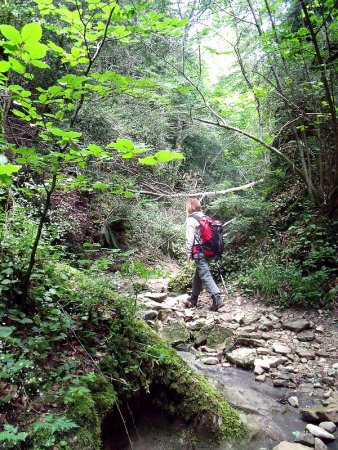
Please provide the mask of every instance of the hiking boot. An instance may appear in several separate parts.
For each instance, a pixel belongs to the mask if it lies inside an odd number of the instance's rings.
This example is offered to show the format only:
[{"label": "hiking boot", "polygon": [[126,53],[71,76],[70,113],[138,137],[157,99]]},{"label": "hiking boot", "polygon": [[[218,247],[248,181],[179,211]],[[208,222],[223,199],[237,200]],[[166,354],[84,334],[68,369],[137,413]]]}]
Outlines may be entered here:
[{"label": "hiking boot", "polygon": [[198,296],[196,295],[192,295],[188,298],[189,306],[190,307],[196,307],[197,305],[198,300]]},{"label": "hiking boot", "polygon": [[211,311],[219,311],[217,310],[224,306],[224,304],[221,298],[221,295],[219,294],[215,294],[211,296],[213,303],[211,307],[208,309]]}]

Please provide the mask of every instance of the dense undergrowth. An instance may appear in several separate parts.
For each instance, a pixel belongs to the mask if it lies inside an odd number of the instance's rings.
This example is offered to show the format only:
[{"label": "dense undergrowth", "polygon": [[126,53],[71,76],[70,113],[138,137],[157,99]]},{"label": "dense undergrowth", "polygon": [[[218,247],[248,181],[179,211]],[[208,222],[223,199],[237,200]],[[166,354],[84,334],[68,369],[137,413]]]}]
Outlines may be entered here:
[{"label": "dense undergrowth", "polygon": [[142,392],[154,398],[166,413],[179,417],[195,429],[209,433],[213,440],[223,438],[233,439],[244,434],[244,429],[237,415],[209,386],[203,378],[197,375],[143,322],[138,318],[136,297],[122,295],[117,288],[117,278],[93,269],[76,269],[65,263],[40,261],[37,273],[44,271],[43,284],[35,278],[28,304],[18,304],[7,290],[5,301],[0,304],[1,324],[0,328],[1,348],[0,382],[1,386],[0,405],[0,417],[3,423],[3,429],[0,433],[0,448],[13,448],[96,449],[101,448],[101,423],[106,415]]}]

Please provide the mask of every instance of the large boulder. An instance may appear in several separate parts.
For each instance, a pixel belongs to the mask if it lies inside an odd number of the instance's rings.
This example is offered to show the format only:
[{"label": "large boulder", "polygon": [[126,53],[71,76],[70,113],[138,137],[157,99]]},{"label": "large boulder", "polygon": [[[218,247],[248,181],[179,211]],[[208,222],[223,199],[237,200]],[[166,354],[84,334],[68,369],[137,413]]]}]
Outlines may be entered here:
[{"label": "large boulder", "polygon": [[233,330],[232,330],[226,326],[220,324],[216,324],[208,324],[203,327],[199,330],[193,333],[193,337],[196,345],[199,346],[205,344],[211,347],[215,347],[221,344],[224,344],[225,349],[229,349],[231,347],[232,343]]},{"label": "large boulder", "polygon": [[225,355],[226,359],[233,364],[239,367],[241,367],[245,369],[253,369],[254,365],[255,357],[256,359],[257,354],[255,349],[245,347],[241,347],[234,350],[230,352],[226,352]]},{"label": "large boulder", "polygon": [[327,406],[323,406],[308,408],[301,409],[300,411],[302,415],[306,420],[319,422],[320,421],[329,421],[338,424],[338,398]]},{"label": "large boulder", "polygon": [[176,321],[171,321],[165,324],[158,332],[162,339],[166,342],[174,347],[180,344],[188,342],[190,339],[190,332],[186,328],[184,323],[178,320],[174,320]]}]

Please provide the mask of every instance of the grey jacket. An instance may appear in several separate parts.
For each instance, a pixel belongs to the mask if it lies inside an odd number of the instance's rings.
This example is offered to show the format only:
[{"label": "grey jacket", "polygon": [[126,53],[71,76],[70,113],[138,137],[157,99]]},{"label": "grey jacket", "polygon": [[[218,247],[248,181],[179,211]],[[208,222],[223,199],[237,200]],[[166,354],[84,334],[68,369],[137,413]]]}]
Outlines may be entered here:
[{"label": "grey jacket", "polygon": [[[198,220],[191,216],[187,216],[186,227],[186,251],[189,257],[192,253],[193,245],[200,244],[201,242],[200,224],[199,224]],[[194,214],[200,217],[204,216],[203,212],[195,212]]]}]

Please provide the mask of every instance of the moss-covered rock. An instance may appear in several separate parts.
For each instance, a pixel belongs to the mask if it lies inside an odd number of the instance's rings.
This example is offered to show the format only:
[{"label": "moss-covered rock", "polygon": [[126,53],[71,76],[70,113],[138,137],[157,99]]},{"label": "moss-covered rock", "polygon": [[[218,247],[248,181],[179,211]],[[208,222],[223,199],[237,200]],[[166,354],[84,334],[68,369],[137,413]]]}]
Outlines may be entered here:
[{"label": "moss-covered rock", "polygon": [[163,326],[163,328],[159,331],[159,335],[163,338],[163,340],[174,347],[175,347],[179,344],[185,343],[190,340],[190,333],[187,329],[184,323],[177,320],[171,321]]},{"label": "moss-covered rock", "polygon": [[215,347],[223,343],[228,350],[232,345],[232,341],[233,331],[225,326],[220,324],[208,324],[192,334],[195,342],[195,345],[198,346],[205,344],[211,347]]}]

